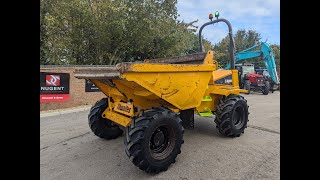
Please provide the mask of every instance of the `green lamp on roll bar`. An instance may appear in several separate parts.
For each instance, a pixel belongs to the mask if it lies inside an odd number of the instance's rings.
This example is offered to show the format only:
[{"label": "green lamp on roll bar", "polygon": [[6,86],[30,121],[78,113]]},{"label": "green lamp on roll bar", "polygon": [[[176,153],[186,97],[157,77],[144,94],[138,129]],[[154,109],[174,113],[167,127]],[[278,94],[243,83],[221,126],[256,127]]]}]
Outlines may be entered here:
[{"label": "green lamp on roll bar", "polygon": [[[215,16],[218,20],[219,14],[219,12],[217,10],[215,13]],[[213,16],[213,14],[211,12],[209,15],[209,18],[212,22]]]},{"label": "green lamp on roll bar", "polygon": [[219,14],[219,12],[217,10],[215,13],[215,16],[218,20]]}]

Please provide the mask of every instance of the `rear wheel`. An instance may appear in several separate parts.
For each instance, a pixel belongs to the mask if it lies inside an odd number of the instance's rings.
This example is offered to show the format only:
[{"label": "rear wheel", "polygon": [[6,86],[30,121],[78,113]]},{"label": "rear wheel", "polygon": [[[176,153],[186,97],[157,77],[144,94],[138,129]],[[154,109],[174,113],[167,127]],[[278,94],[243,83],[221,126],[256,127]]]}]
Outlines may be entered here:
[{"label": "rear wheel", "polygon": [[270,82],[269,81],[265,81],[265,85],[262,89],[262,90],[263,95],[268,95],[268,94],[270,90]]},{"label": "rear wheel", "polygon": [[251,94],[250,93],[251,86],[250,88],[251,84],[249,80],[245,80],[244,85],[244,89],[249,91],[248,92],[247,94]]},{"label": "rear wheel", "polygon": [[220,133],[228,137],[239,137],[241,133],[244,133],[244,129],[247,127],[248,115],[248,107],[247,102],[242,96],[234,95],[229,95],[228,97],[224,97],[220,100],[220,104],[218,104],[216,112],[215,111],[216,117],[215,122]]},{"label": "rear wheel", "polygon": [[99,137],[101,138],[108,139],[114,139],[122,135],[123,131],[119,128],[119,126],[114,123],[110,120],[105,118],[100,117],[104,111],[108,106],[108,98],[104,98],[99,101],[92,107],[88,116],[88,120],[89,126],[94,134]]},{"label": "rear wheel", "polygon": [[270,83],[270,89],[271,93],[274,93],[276,85],[274,83]]},{"label": "rear wheel", "polygon": [[177,114],[165,108],[159,107],[142,112],[141,115],[134,119],[129,127],[126,128],[126,137],[124,140],[126,147],[126,153],[134,165],[138,166],[142,170],[146,171],[148,173],[158,173],[167,170],[170,164],[174,163],[177,155],[181,153],[181,146],[183,143],[183,134],[184,130],[182,126],[182,122]]}]

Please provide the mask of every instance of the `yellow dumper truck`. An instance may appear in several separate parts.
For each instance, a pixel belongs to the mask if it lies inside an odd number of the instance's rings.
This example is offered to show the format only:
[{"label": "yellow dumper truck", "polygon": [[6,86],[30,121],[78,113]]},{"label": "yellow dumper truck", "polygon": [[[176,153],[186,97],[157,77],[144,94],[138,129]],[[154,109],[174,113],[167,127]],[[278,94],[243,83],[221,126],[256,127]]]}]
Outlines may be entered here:
[{"label": "yellow dumper truck", "polygon": [[[191,130],[194,126],[194,113],[203,116],[212,116],[220,133],[229,137],[239,137],[247,126],[248,116],[248,108],[247,101],[239,94],[248,92],[239,88],[238,72],[234,67],[234,44],[232,36],[232,27],[227,19],[216,19],[202,25],[199,32],[200,52],[194,54],[172,58],[144,60],[143,62],[123,63],[108,67],[82,67],[75,70],[75,78],[91,80],[106,96],[92,107],[88,116],[89,125],[94,134],[100,138],[111,139],[124,135],[125,152],[133,163],[141,169],[149,173],[156,173],[167,170],[170,164],[174,163],[177,155],[181,153],[181,146],[184,142],[183,138],[184,128]],[[203,27],[222,21],[228,25],[230,41],[230,58],[231,70],[218,70],[218,63],[214,58],[213,51],[203,52],[201,34]]]}]

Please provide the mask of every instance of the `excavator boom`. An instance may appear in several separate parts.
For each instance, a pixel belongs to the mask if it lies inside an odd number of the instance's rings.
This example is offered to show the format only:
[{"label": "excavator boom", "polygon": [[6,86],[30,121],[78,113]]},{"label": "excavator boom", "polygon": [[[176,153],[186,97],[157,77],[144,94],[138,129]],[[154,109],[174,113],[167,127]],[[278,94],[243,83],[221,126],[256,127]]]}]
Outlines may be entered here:
[{"label": "excavator boom", "polygon": [[[236,56],[235,63],[238,63],[247,59],[253,58],[256,57],[261,57],[261,58],[263,61],[266,68],[272,79],[275,84],[279,84],[280,83],[278,75],[276,69],[275,59],[273,54],[272,49],[269,44],[268,44],[264,42],[260,42],[262,43],[253,46],[247,49],[240,52],[236,53]],[[251,50],[257,48],[255,47],[260,47],[260,50],[252,51]],[[226,69],[230,69],[230,64],[226,64],[228,65],[224,68]]]}]

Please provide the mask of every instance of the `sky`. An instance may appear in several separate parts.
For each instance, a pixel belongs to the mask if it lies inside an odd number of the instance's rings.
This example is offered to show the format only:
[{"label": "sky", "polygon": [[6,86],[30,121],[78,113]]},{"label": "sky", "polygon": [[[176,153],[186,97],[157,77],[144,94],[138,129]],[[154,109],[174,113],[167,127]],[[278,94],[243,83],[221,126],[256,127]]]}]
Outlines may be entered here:
[{"label": "sky", "polygon": [[[280,0],[178,0],[177,6],[179,15],[178,20],[184,20],[184,22],[191,22],[198,19],[199,21],[193,25],[200,27],[201,25],[209,21],[209,13],[214,13],[218,10],[220,14],[219,18],[224,18],[230,21],[233,29],[233,34],[235,34],[238,29],[254,30],[261,34],[262,40],[272,44],[280,44]],[[203,36],[214,44],[220,41],[227,35],[228,29],[226,23],[221,22],[211,26],[206,26],[202,32]]]}]

